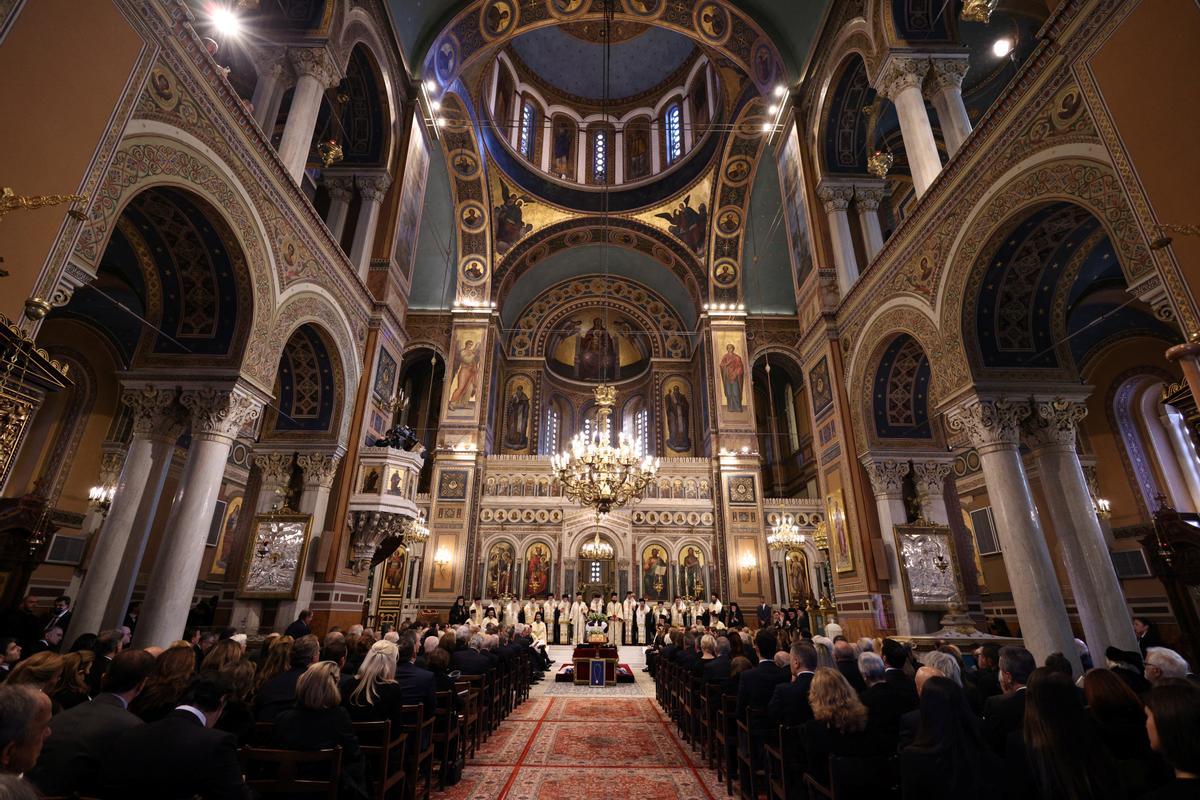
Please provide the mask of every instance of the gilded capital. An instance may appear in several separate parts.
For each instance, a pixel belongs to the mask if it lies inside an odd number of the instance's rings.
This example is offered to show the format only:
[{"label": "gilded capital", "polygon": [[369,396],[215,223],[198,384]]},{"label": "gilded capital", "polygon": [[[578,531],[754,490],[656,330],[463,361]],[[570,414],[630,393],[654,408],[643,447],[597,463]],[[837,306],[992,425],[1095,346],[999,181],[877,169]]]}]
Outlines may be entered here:
[{"label": "gilded capital", "polygon": [[178,438],[185,426],[180,410],[176,403],[176,389],[147,384],[139,387],[126,387],[122,393],[122,402],[131,408],[133,416],[133,434],[140,437],[173,440]]},{"label": "gilded capital", "polygon": [[1002,446],[1016,447],[1020,443],[1021,423],[1031,414],[1028,402],[1016,402],[1004,399],[990,400],[973,399],[947,412],[947,425],[951,431],[965,433],[975,448]]},{"label": "gilded capital", "polygon": [[919,499],[928,496],[941,496],[945,480],[949,475],[951,467],[950,463],[939,461],[913,462],[914,481]]},{"label": "gilded capital", "polygon": [[894,101],[899,94],[908,89],[915,88],[920,89],[929,70],[930,64],[927,57],[901,57],[889,59],[877,82],[877,92]]},{"label": "gilded capital", "polygon": [[291,479],[292,471],[292,454],[283,452],[269,452],[254,455],[253,464],[259,469],[261,476],[261,486],[263,491],[271,491],[280,495],[285,493]]},{"label": "gilded capital", "polygon": [[908,461],[890,460],[865,460],[864,465],[871,483],[875,497],[898,496],[902,493],[903,479],[909,472],[910,468]]},{"label": "gilded capital", "polygon": [[883,199],[884,192],[882,188],[856,186],[854,189],[855,202],[860,208],[871,211],[877,211]]},{"label": "gilded capital", "polygon": [[824,209],[828,213],[846,210],[854,196],[855,191],[853,186],[834,184],[820,184],[817,189],[818,198],[822,201]]},{"label": "gilded capital", "polygon": [[348,204],[353,199],[354,185],[354,178],[347,176],[343,177],[326,177],[323,182],[332,199],[341,201]]},{"label": "gilded capital", "polygon": [[303,478],[306,485],[321,488],[328,488],[332,486],[341,459],[336,455],[318,452],[300,454],[297,458],[297,463],[303,472]]}]

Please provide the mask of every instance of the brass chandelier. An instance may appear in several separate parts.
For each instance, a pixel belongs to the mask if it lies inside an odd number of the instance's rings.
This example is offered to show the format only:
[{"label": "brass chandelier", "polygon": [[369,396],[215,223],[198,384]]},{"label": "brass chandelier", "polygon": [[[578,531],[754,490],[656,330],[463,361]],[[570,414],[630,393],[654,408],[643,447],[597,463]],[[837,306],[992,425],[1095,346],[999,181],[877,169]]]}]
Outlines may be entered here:
[{"label": "brass chandelier", "polygon": [[614,556],[614,548],[608,543],[600,539],[600,528],[596,527],[593,540],[583,545],[580,549],[580,554],[583,559],[588,560],[611,560]]},{"label": "brass chandelier", "polygon": [[807,540],[795,523],[794,518],[791,514],[782,514],[767,536],[767,543],[770,550],[786,550],[801,546]]},{"label": "brass chandelier", "polygon": [[409,545],[426,542],[430,536],[430,531],[425,522],[425,516],[422,511],[417,517],[407,519],[404,524],[402,531],[402,537],[404,544]]},{"label": "brass chandelier", "polygon": [[566,496],[584,506],[594,507],[598,514],[605,514],[641,497],[649,483],[656,475],[660,464],[659,460],[648,456],[643,457],[644,443],[640,438],[621,433],[617,446],[610,444],[610,419],[617,391],[610,385],[602,384],[595,389],[596,423],[592,432],[580,432],[574,436],[568,449],[552,458],[551,467]]}]

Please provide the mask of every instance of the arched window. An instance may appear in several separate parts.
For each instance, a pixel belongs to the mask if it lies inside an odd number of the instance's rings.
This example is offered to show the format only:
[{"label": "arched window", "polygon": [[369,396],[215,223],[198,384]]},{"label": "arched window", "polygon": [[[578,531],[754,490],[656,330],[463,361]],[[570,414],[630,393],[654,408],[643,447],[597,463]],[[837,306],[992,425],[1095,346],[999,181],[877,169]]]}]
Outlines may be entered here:
[{"label": "arched window", "polygon": [[643,457],[647,454],[648,440],[648,413],[646,408],[641,408],[634,414],[634,432],[635,440],[638,444],[637,457]]},{"label": "arched window", "polygon": [[674,103],[666,110],[665,121],[666,154],[669,165],[675,162],[683,155],[682,123],[681,108],[678,103]]},{"label": "arched window", "polygon": [[534,153],[534,125],[535,113],[532,104],[528,101],[524,101],[522,109],[519,142],[519,152],[527,159],[532,160]]},{"label": "arched window", "polygon": [[560,416],[557,408],[551,407],[548,411],[546,421],[546,425],[545,442],[543,448],[543,453],[554,454],[559,452],[560,436]]},{"label": "arched window", "polygon": [[593,174],[595,183],[607,183],[608,179],[609,157],[609,142],[608,131],[599,128],[594,135],[593,156]]}]

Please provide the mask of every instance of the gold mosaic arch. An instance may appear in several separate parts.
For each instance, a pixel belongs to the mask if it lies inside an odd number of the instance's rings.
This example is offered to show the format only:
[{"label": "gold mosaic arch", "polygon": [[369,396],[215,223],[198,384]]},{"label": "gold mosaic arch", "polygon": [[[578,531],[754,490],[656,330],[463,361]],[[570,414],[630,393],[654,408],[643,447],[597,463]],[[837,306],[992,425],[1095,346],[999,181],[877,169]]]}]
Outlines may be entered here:
[{"label": "gold mosaic arch", "polygon": [[752,99],[741,108],[726,141],[717,173],[711,208],[715,209],[710,232],[710,272],[708,282],[708,296],[711,302],[739,303],[744,299],[742,252],[745,238],[745,228],[753,187],[767,138],[761,126],[770,120],[766,103],[760,96]]},{"label": "gold mosaic arch", "polygon": [[874,438],[874,426],[870,420],[873,410],[873,394],[874,374],[885,350],[896,336],[906,334],[916,341],[930,361],[931,378],[928,405],[931,424],[935,418],[938,399],[948,396],[948,378],[965,370],[961,349],[948,342],[943,341],[936,324],[927,309],[906,304],[893,306],[876,317],[867,327],[863,336],[859,337],[859,346],[851,358],[846,374],[847,389],[851,398],[850,411],[856,446],[860,454],[868,452],[879,443]]},{"label": "gold mosaic arch", "polygon": [[[956,390],[970,383],[973,372],[978,373],[977,355],[965,345],[964,325],[974,323],[973,299],[986,271],[985,247],[1009,225],[1039,207],[1051,202],[1068,202],[1087,210],[1100,222],[1118,255],[1127,284],[1133,285],[1154,267],[1148,244],[1124,195],[1120,180],[1110,164],[1084,157],[1068,157],[1042,163],[1023,171],[1008,181],[973,209],[961,228],[966,233],[955,245],[941,271],[945,281],[938,302],[940,329],[946,341],[956,342],[969,369],[949,388]],[[988,370],[989,379],[1028,378],[1024,372],[1008,370]]]},{"label": "gold mosaic arch", "polygon": [[[491,301],[492,252],[491,207],[486,179],[486,162],[466,103],[456,93],[447,93],[442,99],[441,117],[446,123],[439,127],[439,138],[448,169],[451,185],[451,193],[456,211],[457,247],[455,274],[456,284],[455,303],[465,305],[484,305]],[[464,213],[469,209],[472,213],[471,224],[464,223]]]},{"label": "gold mosaic arch", "polygon": [[[595,0],[476,0],[456,15],[434,40],[424,60],[425,78],[435,78],[443,88],[451,86],[466,68],[504,46],[513,38],[531,30],[573,22],[601,21],[604,17],[604,4]],[[782,60],[772,41],[750,16],[727,0],[612,0],[615,21],[650,24],[690,37],[733,62],[754,80],[760,91],[765,92],[785,75]]]}]

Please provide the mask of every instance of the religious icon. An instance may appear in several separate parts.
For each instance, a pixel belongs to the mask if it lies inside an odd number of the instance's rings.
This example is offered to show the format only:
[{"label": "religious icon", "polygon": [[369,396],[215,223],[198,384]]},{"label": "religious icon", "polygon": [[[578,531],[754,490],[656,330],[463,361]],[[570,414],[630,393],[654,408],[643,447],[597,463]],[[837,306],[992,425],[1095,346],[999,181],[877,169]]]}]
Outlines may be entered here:
[{"label": "religious icon", "polygon": [[457,352],[456,365],[452,385],[451,395],[448,402],[448,410],[452,411],[473,405],[475,401],[475,386],[479,368],[479,349],[475,340],[467,339],[462,344]]},{"label": "religious icon", "polygon": [[732,160],[727,164],[725,171],[725,176],[728,181],[735,184],[745,181],[749,176],[751,169],[751,165],[748,159],[739,157]]},{"label": "religious icon", "polygon": [[626,174],[627,180],[634,180],[647,176],[650,172],[649,149],[649,141],[650,133],[648,125],[644,122],[636,122],[628,125],[624,131],[626,153],[628,160]]},{"label": "religious icon", "polygon": [[515,557],[512,545],[506,542],[498,542],[490,548],[488,557],[487,580],[489,595],[497,597],[511,593],[512,587],[512,574]]},{"label": "religious icon", "polygon": [[405,578],[405,569],[407,558],[407,551],[402,547],[398,547],[387,560],[384,572],[384,588],[396,591],[402,590]]},{"label": "religious icon", "polygon": [[661,0],[627,0],[627,6],[632,13],[644,16],[652,15],[658,10]]},{"label": "religious icon", "polygon": [[578,10],[583,4],[584,0],[553,0],[553,7],[559,12],[563,14],[571,14]]},{"label": "religious icon", "polygon": [[228,569],[233,548],[235,533],[241,514],[243,502],[243,497],[239,496],[229,500],[225,512],[219,537],[216,546],[216,553],[210,574],[216,576],[225,575]]},{"label": "religious icon", "polygon": [[387,350],[381,348],[373,391],[377,398],[384,399],[390,398],[395,392],[395,384],[397,369],[397,363]]},{"label": "religious icon", "polygon": [[789,550],[785,558],[785,566],[789,598],[792,603],[803,602],[808,596],[807,560],[801,550]]},{"label": "religious icon", "polygon": [[757,81],[760,86],[766,86],[770,82],[773,75],[773,62],[770,46],[764,43],[760,43],[757,47],[753,59],[753,63],[755,74]]},{"label": "religious icon", "polygon": [[719,363],[726,405],[731,412],[743,412],[743,402],[742,397],[745,371],[743,359],[738,355],[734,344],[730,343],[726,345],[726,351]]},{"label": "religious icon", "polygon": [[473,177],[478,172],[479,162],[472,154],[464,150],[457,150],[451,159],[451,164],[457,176],[465,179]]},{"label": "religious icon", "polygon": [[529,447],[528,428],[530,405],[529,397],[525,392],[525,387],[522,383],[518,383],[506,405],[505,414],[505,426],[504,447],[516,450],[525,450]]},{"label": "religious icon", "polygon": [[378,467],[370,467],[365,470],[360,492],[365,493],[369,493],[373,494],[378,492],[381,479],[380,471]]},{"label": "religious icon", "polygon": [[705,587],[703,575],[703,555],[697,548],[689,546],[684,552],[681,567],[681,583],[678,593],[690,599],[698,599],[703,597],[705,593]]},{"label": "religious icon", "polygon": [[483,216],[478,207],[472,206],[467,206],[462,213],[462,224],[465,229],[473,232],[478,230],[483,226],[484,220]]},{"label": "religious icon", "polygon": [[393,496],[403,496],[403,475],[399,469],[392,468],[390,471],[386,493]]},{"label": "religious icon", "polygon": [[617,377],[618,361],[616,343],[601,318],[595,318],[591,329],[577,341],[576,367],[576,376],[580,379],[611,379]]},{"label": "religious icon", "polygon": [[726,235],[731,235],[737,232],[741,225],[741,217],[740,212],[734,209],[729,209],[722,212],[718,218],[717,225],[720,232]]},{"label": "religious icon", "polygon": [[437,73],[444,85],[449,83],[457,67],[457,48],[452,40],[446,38],[438,47],[435,58],[435,65]]},{"label": "religious icon", "polygon": [[729,286],[736,282],[737,274],[736,266],[731,262],[727,261],[723,261],[718,263],[714,269],[714,280],[718,285],[725,286]]},{"label": "religious icon", "polygon": [[533,226],[524,222],[523,217],[523,206],[534,201],[529,195],[511,193],[506,183],[501,182],[501,188],[503,203],[495,207],[496,250],[501,254],[505,253],[518,241],[532,230]]},{"label": "religious icon", "polygon": [[485,10],[484,21],[488,32],[494,35],[499,35],[505,32],[511,25],[513,21],[513,9],[508,0],[496,0]]},{"label": "religious icon", "polygon": [[687,452],[691,450],[689,412],[689,402],[686,396],[680,390],[680,385],[677,383],[666,392],[665,399],[667,427],[668,432],[667,443],[668,448],[675,452]]},{"label": "religious icon", "polygon": [[549,583],[549,553],[543,544],[535,543],[527,550],[526,565],[526,580],[525,593],[527,597],[531,597],[545,594]]},{"label": "religious icon", "polygon": [[837,573],[853,572],[853,554],[849,540],[848,530],[842,491],[839,489],[826,496],[826,505],[827,519],[830,530],[830,539],[832,550],[832,561]]},{"label": "religious icon", "polygon": [[463,266],[463,275],[467,280],[476,281],[482,280],[486,273],[483,262],[479,259],[473,258],[466,261]]},{"label": "religious icon", "polygon": [[659,546],[648,546],[643,553],[642,576],[642,593],[648,600],[657,601],[664,601],[668,595],[667,577],[668,573],[667,559]]},{"label": "religious icon", "polygon": [[717,40],[722,38],[728,30],[728,21],[723,9],[711,3],[701,11],[699,18],[699,25],[701,33],[711,39]]},{"label": "religious icon", "polygon": [[570,117],[559,116],[554,118],[552,142],[553,172],[561,177],[570,178],[574,173],[574,161],[573,154],[578,132],[577,125]]},{"label": "religious icon", "polygon": [[708,216],[707,204],[701,203],[698,210],[690,207],[690,195],[685,197],[674,211],[667,213],[659,213],[654,216],[667,220],[670,224],[668,230],[697,254],[702,254],[706,249]]}]

